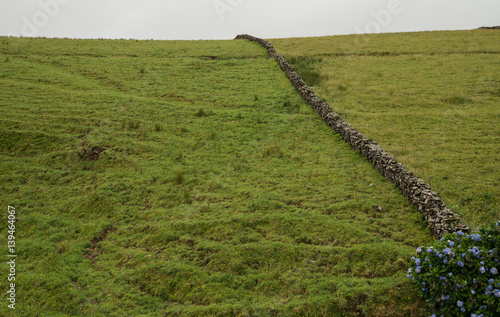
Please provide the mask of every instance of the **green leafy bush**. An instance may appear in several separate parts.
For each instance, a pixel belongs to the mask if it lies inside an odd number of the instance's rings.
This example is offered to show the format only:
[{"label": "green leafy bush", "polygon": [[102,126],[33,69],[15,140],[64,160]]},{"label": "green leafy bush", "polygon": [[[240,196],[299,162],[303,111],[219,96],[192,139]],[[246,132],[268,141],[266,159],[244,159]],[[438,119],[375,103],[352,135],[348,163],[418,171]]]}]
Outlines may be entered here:
[{"label": "green leafy bush", "polygon": [[499,258],[500,240],[500,222],[483,227],[478,233],[465,234],[461,232],[446,235],[429,247],[419,247],[416,251],[418,256],[412,257],[407,276],[418,289],[421,295],[434,312],[431,317],[440,316],[473,316],[478,317],[499,316],[500,310],[500,278],[499,274],[500,266]]}]

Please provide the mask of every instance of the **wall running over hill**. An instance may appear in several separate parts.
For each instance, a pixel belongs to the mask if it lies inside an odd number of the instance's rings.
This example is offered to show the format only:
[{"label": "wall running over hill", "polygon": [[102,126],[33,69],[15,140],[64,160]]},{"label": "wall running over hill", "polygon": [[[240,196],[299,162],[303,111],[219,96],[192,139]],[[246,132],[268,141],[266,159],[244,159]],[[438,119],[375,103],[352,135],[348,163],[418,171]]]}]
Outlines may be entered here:
[{"label": "wall running over hill", "polygon": [[244,39],[258,43],[265,47],[270,57],[274,58],[284,72],[301,95],[334,131],[342,135],[345,140],[355,149],[360,151],[362,155],[370,161],[378,171],[397,186],[409,201],[425,218],[433,234],[439,238],[448,233],[460,231],[466,232],[470,229],[465,225],[457,214],[447,208],[439,194],[431,190],[430,186],[405,168],[390,154],[385,151],[375,142],[367,138],[350,125],[335,112],[310,89],[281,54],[277,54],[272,44],[264,40],[248,35],[238,35],[235,39]]}]

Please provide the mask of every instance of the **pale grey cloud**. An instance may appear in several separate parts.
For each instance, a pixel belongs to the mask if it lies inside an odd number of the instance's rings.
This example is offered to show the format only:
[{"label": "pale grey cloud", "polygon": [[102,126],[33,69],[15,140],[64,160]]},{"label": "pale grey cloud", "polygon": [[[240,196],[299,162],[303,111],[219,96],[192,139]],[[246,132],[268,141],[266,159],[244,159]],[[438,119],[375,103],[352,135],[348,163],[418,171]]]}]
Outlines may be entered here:
[{"label": "pale grey cloud", "polygon": [[330,35],[366,32],[389,32],[470,29],[485,25],[500,25],[500,0],[439,0],[311,0],[307,1],[287,0],[113,0],[0,0],[0,35],[44,36],[49,37],[166,39],[230,39],[240,33],[247,33],[266,38],[279,37]]}]

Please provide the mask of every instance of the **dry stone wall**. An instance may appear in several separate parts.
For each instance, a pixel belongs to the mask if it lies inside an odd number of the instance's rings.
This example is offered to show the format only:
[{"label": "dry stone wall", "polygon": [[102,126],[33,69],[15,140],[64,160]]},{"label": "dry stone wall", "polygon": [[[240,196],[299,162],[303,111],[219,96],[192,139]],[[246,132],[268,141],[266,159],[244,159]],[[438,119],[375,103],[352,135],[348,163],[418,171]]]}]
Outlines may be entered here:
[{"label": "dry stone wall", "polygon": [[248,35],[238,35],[235,39],[243,39],[258,43],[265,47],[270,57],[274,58],[296,89],[301,95],[334,131],[342,135],[346,142],[368,159],[378,171],[397,186],[408,200],[425,218],[433,234],[440,239],[445,233],[461,231],[468,232],[469,228],[465,225],[457,214],[447,208],[439,194],[435,192],[421,179],[417,177],[404,167],[390,154],[375,142],[367,138],[346,122],[312,91],[300,77],[282,55],[277,54],[272,44],[265,40]]}]

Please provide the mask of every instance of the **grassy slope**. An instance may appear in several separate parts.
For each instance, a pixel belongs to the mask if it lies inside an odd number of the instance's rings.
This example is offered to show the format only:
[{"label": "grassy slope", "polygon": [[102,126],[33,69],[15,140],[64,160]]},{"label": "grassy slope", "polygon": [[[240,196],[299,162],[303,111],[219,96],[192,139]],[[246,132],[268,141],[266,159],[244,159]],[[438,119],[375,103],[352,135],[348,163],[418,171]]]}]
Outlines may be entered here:
[{"label": "grassy slope", "polygon": [[[242,41],[161,42],[157,41],[97,41],[1,38],[0,43],[0,148],[1,206],[14,205],[18,212],[17,314],[29,316],[60,314],[89,316],[110,315],[228,315],[250,316],[355,315],[364,311],[376,316],[416,314],[418,304],[403,275],[416,246],[429,243],[429,234],[418,215],[393,186],[383,179],[366,161],[323,124],[319,117],[299,98],[281,70],[259,45]],[[0,266],[1,276],[6,276],[7,265]],[[1,304],[0,311],[5,316],[8,305]],[[6,237],[6,227],[1,225],[0,236]]]},{"label": "grassy slope", "polygon": [[432,185],[433,189],[441,193],[445,202],[473,228],[500,219],[500,106],[500,33],[496,30],[475,30],[450,32],[431,32],[312,38],[278,39],[271,41],[278,51],[296,63],[309,64],[310,77],[318,83],[312,88],[338,112],[362,133],[378,142],[411,170]]}]

